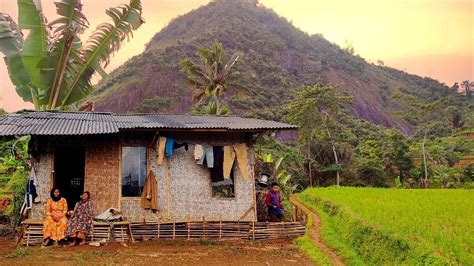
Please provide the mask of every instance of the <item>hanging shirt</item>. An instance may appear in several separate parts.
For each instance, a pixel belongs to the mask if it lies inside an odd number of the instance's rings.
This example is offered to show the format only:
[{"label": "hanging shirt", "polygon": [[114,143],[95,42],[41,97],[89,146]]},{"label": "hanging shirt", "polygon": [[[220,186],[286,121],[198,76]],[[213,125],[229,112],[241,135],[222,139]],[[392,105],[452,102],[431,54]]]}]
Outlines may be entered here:
[{"label": "hanging shirt", "polygon": [[173,151],[174,139],[170,138],[168,138],[166,139],[165,150],[165,157],[169,158],[170,157],[173,155]]}]

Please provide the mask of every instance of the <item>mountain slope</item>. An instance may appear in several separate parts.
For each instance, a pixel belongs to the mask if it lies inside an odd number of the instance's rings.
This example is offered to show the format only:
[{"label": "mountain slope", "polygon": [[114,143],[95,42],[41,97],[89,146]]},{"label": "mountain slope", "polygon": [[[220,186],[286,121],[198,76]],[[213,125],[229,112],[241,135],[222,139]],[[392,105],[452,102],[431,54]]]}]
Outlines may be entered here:
[{"label": "mountain slope", "polygon": [[192,108],[192,92],[179,68],[179,62],[183,59],[189,57],[196,59],[197,48],[211,43],[215,40],[222,42],[228,56],[235,52],[242,52],[244,56],[237,69],[242,73],[238,82],[248,88],[251,93],[245,96],[230,92],[226,97],[233,113],[244,116],[252,116],[279,120],[283,114],[282,104],[292,98],[292,90],[319,83],[325,84],[330,83],[340,85],[343,90],[353,97],[353,104],[347,107],[349,111],[360,118],[385,126],[398,127],[407,132],[411,129],[408,123],[395,119],[392,113],[403,108],[401,103],[391,97],[394,93],[403,92],[414,95],[425,100],[431,100],[453,93],[449,88],[432,79],[415,76],[391,68],[375,66],[329,42],[320,35],[311,36],[301,31],[271,10],[247,0],[218,0],[171,21],[169,25],[154,36],[142,54],[134,57],[112,73],[108,79],[100,83],[95,94],[97,111],[128,112],[151,112],[184,113]]}]

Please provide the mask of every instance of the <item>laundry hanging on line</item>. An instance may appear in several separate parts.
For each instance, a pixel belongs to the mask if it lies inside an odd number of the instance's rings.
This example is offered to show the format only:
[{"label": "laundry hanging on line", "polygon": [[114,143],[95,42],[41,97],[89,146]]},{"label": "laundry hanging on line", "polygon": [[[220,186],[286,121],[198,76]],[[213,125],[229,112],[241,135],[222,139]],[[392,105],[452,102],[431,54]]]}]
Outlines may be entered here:
[{"label": "laundry hanging on line", "polygon": [[237,163],[239,167],[242,176],[245,181],[249,181],[248,170],[248,166],[247,162],[248,160],[248,156],[247,147],[245,143],[240,143],[230,146],[225,146],[224,149],[223,173],[224,179],[229,179],[230,175],[235,159],[237,159]]},{"label": "laundry hanging on line", "polygon": [[194,157],[196,161],[200,160],[203,156],[204,155],[203,146],[199,144],[196,144],[194,147]]},{"label": "laundry hanging on line", "polygon": [[163,163],[164,157],[168,158],[172,157],[173,153],[173,151],[180,148],[184,146],[186,151],[187,149],[188,151],[188,143],[178,143],[172,138],[160,136],[158,141],[157,142],[157,146],[156,151],[157,149],[158,155],[157,163],[160,167]]},{"label": "laundry hanging on line", "polygon": [[160,136],[157,142],[157,147],[156,149],[158,154],[157,163],[160,167],[163,163],[165,150],[165,147],[167,139],[166,137]]},{"label": "laundry hanging on line", "polygon": [[165,157],[169,158],[173,155],[173,151],[174,139],[170,138],[166,138],[165,151]]},{"label": "laundry hanging on line", "polygon": [[196,147],[195,150],[195,158],[198,157],[197,161],[195,162],[199,165],[203,165],[204,163],[204,159],[207,163],[207,167],[209,168],[213,168],[215,163],[214,156],[214,150],[213,146],[207,145],[199,145],[203,148],[202,149],[202,154],[199,154],[199,149],[201,149],[201,148],[198,148],[198,155],[202,155],[199,157],[200,156],[196,156]]},{"label": "laundry hanging on line", "polygon": [[223,170],[224,154],[223,147],[218,146],[214,146],[213,148],[212,146],[213,156],[213,168],[210,168],[211,174],[211,181],[214,183],[220,182],[224,180]]}]

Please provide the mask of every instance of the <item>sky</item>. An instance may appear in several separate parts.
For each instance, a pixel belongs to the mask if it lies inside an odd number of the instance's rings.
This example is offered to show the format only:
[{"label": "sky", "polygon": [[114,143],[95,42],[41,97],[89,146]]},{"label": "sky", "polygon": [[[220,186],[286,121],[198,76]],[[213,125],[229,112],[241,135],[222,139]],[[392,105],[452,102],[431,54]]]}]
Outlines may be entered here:
[{"label": "sky", "polygon": [[[355,52],[370,62],[381,60],[387,65],[418,75],[431,77],[449,85],[466,79],[474,80],[474,1],[470,0],[303,0],[260,0],[260,4],[272,9],[281,16],[285,17],[300,29],[310,34],[320,33],[328,40],[341,46],[349,42],[353,45]],[[133,56],[141,53],[150,39],[174,18],[208,3],[210,0],[142,0],[144,18],[146,23],[134,33],[132,41],[123,45],[121,50],[115,54],[106,70],[109,72]],[[32,104],[23,102],[16,93],[8,75],[3,59],[0,63],[0,107],[8,111],[14,111],[25,108],[32,108]],[[118,5],[128,0],[82,0],[84,13],[90,22],[90,29],[83,35],[84,39],[100,23],[107,21],[108,17],[105,13],[106,8]],[[17,8],[15,0],[0,0],[0,12],[8,13],[17,21]],[[50,22],[55,16],[55,9],[52,0],[42,0],[44,13]]]}]

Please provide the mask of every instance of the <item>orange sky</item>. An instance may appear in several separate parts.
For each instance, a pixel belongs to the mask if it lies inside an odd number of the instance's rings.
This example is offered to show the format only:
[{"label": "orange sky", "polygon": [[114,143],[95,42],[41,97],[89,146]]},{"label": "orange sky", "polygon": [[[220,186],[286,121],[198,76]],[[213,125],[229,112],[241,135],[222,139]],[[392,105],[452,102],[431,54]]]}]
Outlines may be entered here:
[{"label": "orange sky", "polygon": [[[353,44],[356,53],[372,62],[383,60],[384,64],[424,76],[429,76],[451,85],[456,81],[474,78],[474,34],[473,1],[468,0],[303,0],[259,0],[264,5],[273,9],[280,15],[287,18],[297,27],[310,34],[319,33],[332,42],[343,45],[347,39]],[[125,44],[112,60],[108,71],[120,65],[129,58],[142,52],[146,43],[173,18],[209,2],[209,0],[142,0],[146,23],[136,32],[132,41]],[[17,96],[9,79],[3,60],[0,64],[0,107],[8,111],[13,111],[23,108],[31,108],[30,104],[24,102]],[[91,29],[106,19],[105,8],[126,2],[128,0],[82,0],[84,12],[91,24]],[[10,14],[15,20],[17,18],[16,0],[0,0],[0,11]],[[51,0],[43,0],[43,7],[50,22],[56,13]],[[90,33],[86,32],[84,39]]]}]

